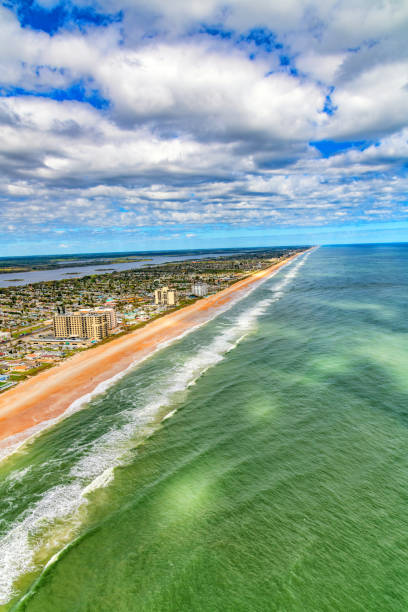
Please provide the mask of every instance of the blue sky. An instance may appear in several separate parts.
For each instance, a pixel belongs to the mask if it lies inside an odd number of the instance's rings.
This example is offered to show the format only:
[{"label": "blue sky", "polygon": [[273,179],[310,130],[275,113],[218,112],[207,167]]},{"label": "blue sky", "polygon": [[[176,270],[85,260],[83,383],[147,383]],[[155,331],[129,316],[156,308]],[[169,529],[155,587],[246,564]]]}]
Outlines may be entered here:
[{"label": "blue sky", "polygon": [[5,0],[0,7],[0,255],[58,252],[165,249],[318,243],[408,241],[408,46],[408,4],[403,0],[386,0],[379,4],[368,0],[292,0],[286,4],[260,0],[219,1],[107,0],[99,1]]}]

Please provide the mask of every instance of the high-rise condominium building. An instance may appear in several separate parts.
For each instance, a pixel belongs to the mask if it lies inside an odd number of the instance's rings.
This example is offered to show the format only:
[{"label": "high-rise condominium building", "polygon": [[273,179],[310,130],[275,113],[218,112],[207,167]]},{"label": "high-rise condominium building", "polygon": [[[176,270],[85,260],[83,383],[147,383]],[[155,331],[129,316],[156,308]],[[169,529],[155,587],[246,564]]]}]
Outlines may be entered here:
[{"label": "high-rise condominium building", "polygon": [[82,315],[73,313],[71,314],[58,314],[54,316],[53,321],[54,333],[55,337],[65,338],[72,337],[85,337],[83,329],[83,319]]},{"label": "high-rise condominium building", "polygon": [[108,336],[108,326],[105,315],[100,314],[90,313],[83,316],[84,322],[85,337],[91,339],[95,339],[100,340]]},{"label": "high-rise condominium building", "polygon": [[53,319],[54,335],[58,338],[83,338],[100,340],[104,338],[108,335],[108,327],[106,315],[94,313],[87,313],[85,314],[75,313],[69,314],[61,314],[55,315]]},{"label": "high-rise condominium building", "polygon": [[159,305],[170,306],[174,306],[177,302],[177,295],[176,291],[167,287],[161,287],[163,288],[156,289],[154,293],[155,293],[155,304]]},{"label": "high-rise condominium building", "polygon": [[191,287],[191,291],[192,295],[194,295],[198,297],[203,297],[207,295],[208,293],[208,284],[200,281],[198,281],[193,283]]},{"label": "high-rise condominium building", "polygon": [[100,314],[104,316],[109,330],[117,327],[117,322],[116,309],[109,307],[97,307],[95,308],[81,308],[78,312],[82,314]]}]

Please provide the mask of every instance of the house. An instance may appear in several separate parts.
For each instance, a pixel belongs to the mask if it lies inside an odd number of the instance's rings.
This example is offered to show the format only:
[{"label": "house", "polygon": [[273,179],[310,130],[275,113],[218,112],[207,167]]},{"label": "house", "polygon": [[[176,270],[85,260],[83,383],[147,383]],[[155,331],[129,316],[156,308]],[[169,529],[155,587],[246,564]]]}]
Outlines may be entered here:
[{"label": "house", "polygon": [[10,367],[11,371],[16,372],[25,372],[33,368],[33,364],[19,363],[16,364],[11,364]]}]

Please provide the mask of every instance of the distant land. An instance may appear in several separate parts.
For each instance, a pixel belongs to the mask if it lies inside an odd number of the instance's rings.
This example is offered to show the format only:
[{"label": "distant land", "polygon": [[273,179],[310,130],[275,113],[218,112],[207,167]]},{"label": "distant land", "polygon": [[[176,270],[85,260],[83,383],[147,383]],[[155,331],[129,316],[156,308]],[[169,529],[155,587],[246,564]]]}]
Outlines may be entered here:
[{"label": "distant land", "polygon": [[142,258],[134,255],[122,254],[113,255],[107,254],[75,254],[67,256],[57,256],[53,255],[41,256],[33,256],[6,258],[0,258],[0,274],[8,274],[11,272],[26,272],[38,270],[47,270],[64,268],[68,265],[71,267],[77,267],[95,264],[128,263],[135,262],[148,261],[152,258]]},{"label": "distant land", "polygon": [[152,261],[154,257],[163,256],[169,257],[192,256],[202,256],[207,254],[218,255],[235,253],[261,251],[268,247],[257,247],[249,248],[245,248],[196,249],[180,250],[113,252],[56,254],[25,256],[0,257],[0,274],[8,274],[16,272],[26,272],[38,270],[49,270],[70,267],[78,267],[92,265],[102,265],[148,261]]}]

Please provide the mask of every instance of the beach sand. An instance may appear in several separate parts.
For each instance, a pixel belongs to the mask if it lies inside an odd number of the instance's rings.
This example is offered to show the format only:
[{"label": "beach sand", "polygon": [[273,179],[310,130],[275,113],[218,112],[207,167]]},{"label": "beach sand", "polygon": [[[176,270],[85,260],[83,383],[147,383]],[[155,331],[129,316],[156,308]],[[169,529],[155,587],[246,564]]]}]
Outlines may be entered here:
[{"label": "beach sand", "polygon": [[39,429],[42,424],[59,417],[77,400],[94,391],[97,386],[138,362],[156,350],[162,343],[170,341],[211,318],[221,309],[261,280],[268,277],[298,254],[258,272],[209,297],[199,300],[193,304],[148,323],[145,327],[136,330],[107,343],[77,354],[49,370],[42,372],[0,395],[0,450],[15,445],[16,439],[20,443],[33,434],[33,429]]}]

